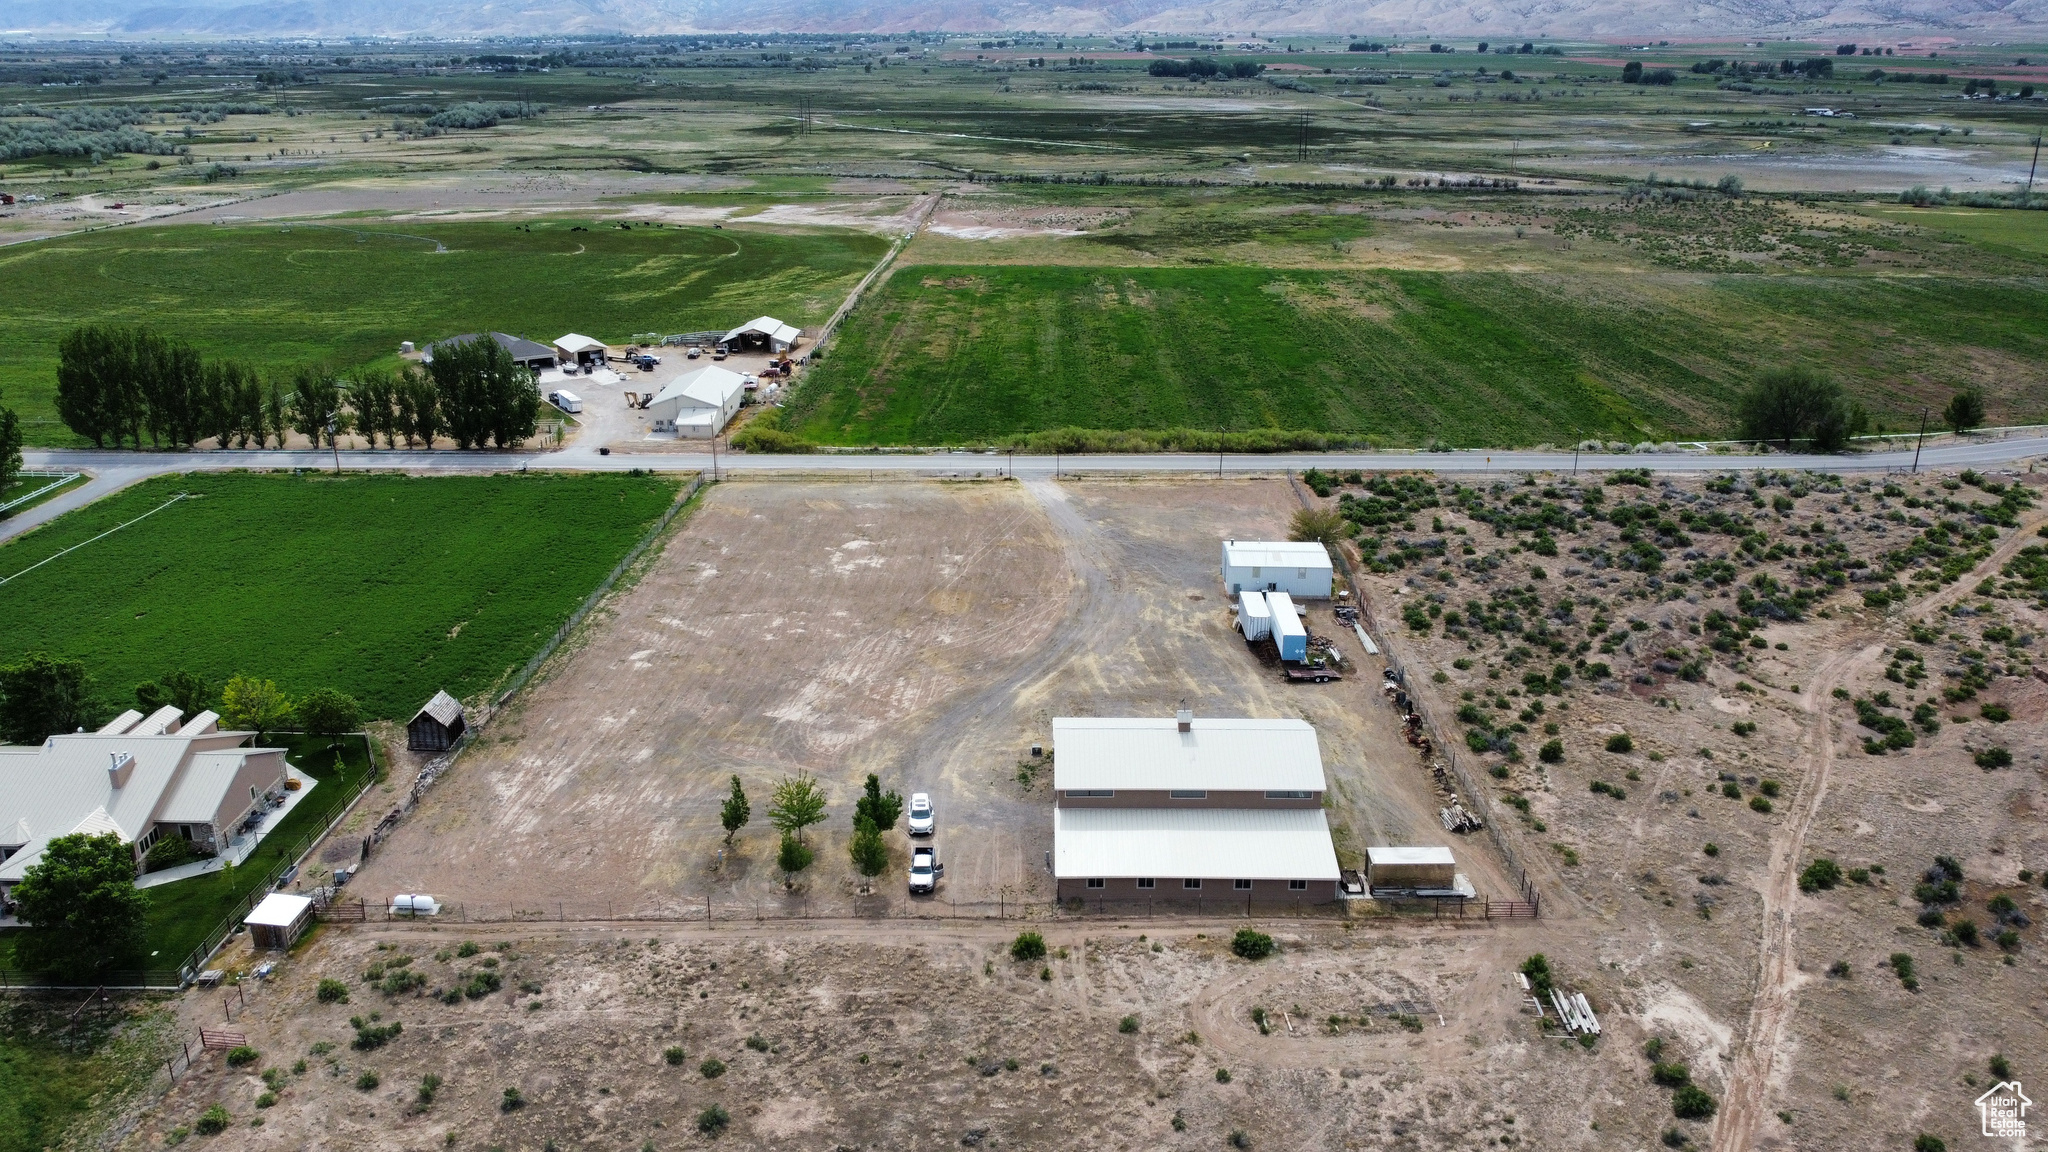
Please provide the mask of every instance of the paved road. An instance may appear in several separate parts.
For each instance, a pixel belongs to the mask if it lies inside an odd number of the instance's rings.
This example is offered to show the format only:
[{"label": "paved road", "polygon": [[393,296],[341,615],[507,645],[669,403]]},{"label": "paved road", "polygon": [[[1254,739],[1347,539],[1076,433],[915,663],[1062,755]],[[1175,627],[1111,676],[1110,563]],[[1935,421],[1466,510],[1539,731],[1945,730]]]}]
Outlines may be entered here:
[{"label": "paved road", "polygon": [[[1617,455],[1475,450],[1435,453],[1306,453],[1259,455],[1174,454],[1033,456],[972,452],[900,453],[829,453],[793,456],[717,454],[719,471],[757,473],[962,475],[1011,473],[1024,478],[1100,473],[1144,473],[1191,476],[1272,474],[1309,468],[1474,473],[1599,471],[1632,468],[1677,474],[1760,468],[1799,469],[1840,473],[1880,473],[1912,467],[1915,453],[1909,449],[1846,455],[1775,454],[1761,457],[1686,453]],[[332,452],[243,450],[170,452],[32,450],[23,453],[27,467],[83,470],[93,477],[87,484],[0,524],[2,540],[148,477],[174,472],[235,469],[333,468]],[[713,471],[711,454],[618,452],[600,456],[594,446],[573,445],[551,452],[355,451],[340,453],[340,467],[349,470],[399,470],[424,473],[495,471],[511,469]],[[2048,437],[2013,437],[1927,447],[1919,458],[1921,468],[2001,468],[2048,456]]]}]

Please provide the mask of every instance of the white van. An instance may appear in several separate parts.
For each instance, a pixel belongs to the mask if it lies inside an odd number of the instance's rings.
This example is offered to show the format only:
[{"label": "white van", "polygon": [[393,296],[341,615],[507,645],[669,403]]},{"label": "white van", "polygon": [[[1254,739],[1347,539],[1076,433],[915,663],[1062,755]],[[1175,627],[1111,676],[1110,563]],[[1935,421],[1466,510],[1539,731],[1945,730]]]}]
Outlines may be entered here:
[{"label": "white van", "polygon": [[581,413],[583,403],[579,396],[572,392],[565,390],[557,390],[549,393],[548,398],[550,403],[567,413]]}]

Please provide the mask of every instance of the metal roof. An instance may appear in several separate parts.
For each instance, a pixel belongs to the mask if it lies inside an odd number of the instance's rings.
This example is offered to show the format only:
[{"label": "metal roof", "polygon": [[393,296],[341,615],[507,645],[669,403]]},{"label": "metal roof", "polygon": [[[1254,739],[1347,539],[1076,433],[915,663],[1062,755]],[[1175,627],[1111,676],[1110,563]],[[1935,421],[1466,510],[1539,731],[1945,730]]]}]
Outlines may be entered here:
[{"label": "metal roof", "polygon": [[800,334],[800,330],[773,317],[764,315],[748,323],[732,329],[721,339],[720,343],[728,343],[744,333],[754,332],[785,343],[793,343]]},{"label": "metal roof", "polygon": [[1264,593],[1254,590],[1244,590],[1239,593],[1241,607],[1245,615],[1253,618],[1270,619],[1271,615]]},{"label": "metal roof", "polygon": [[227,793],[246,760],[246,752],[239,750],[195,753],[155,818],[164,823],[212,823]]},{"label": "metal roof", "polygon": [[1299,611],[1295,606],[1290,595],[1284,592],[1266,592],[1266,598],[1276,635],[1305,636],[1306,630]]},{"label": "metal roof", "polygon": [[663,406],[656,419],[672,418],[667,408],[672,405],[677,410],[691,408],[722,409],[733,397],[744,391],[745,381],[741,375],[718,365],[709,365],[679,377],[661,390],[650,404],[650,413],[657,405]]},{"label": "metal roof", "polygon": [[1225,565],[1231,567],[1303,567],[1328,569],[1333,566],[1328,551],[1322,543],[1315,541],[1241,541],[1231,540],[1224,543]]},{"label": "metal roof", "polygon": [[1415,846],[1405,847],[1383,846],[1372,846],[1365,849],[1370,865],[1454,865],[1455,861],[1451,849],[1443,846]]},{"label": "metal roof", "polygon": [[1190,733],[1179,732],[1174,717],[1142,718],[1054,718],[1054,789],[1127,790],[1207,789],[1220,791],[1289,790],[1323,791],[1326,785],[1316,732],[1300,719],[1193,719]]},{"label": "metal roof", "polygon": [[568,333],[554,342],[555,347],[566,352],[575,353],[590,351],[605,351],[608,347],[602,342],[590,337],[575,333]]},{"label": "metal roof", "polygon": [[306,897],[274,892],[265,897],[251,912],[244,922],[248,925],[275,927],[291,927],[312,905],[312,900]]},{"label": "metal roof", "polygon": [[[1055,808],[1055,875],[1060,878],[1173,878],[1337,880],[1340,874],[1325,814],[1321,809],[1169,809]],[[1162,889],[1159,895],[1174,895],[1178,889]]]},{"label": "metal roof", "polygon": [[[554,348],[517,336],[500,332],[490,332],[488,336],[516,360],[522,362],[541,359],[554,360],[557,354]],[[435,341],[428,346],[426,358],[431,363],[433,348],[466,344],[479,338],[479,333],[465,333]]]},{"label": "metal roof", "polygon": [[426,716],[437,721],[444,727],[451,727],[463,714],[462,704],[443,690],[437,690],[436,694],[414,715],[413,720]]},{"label": "metal roof", "polygon": [[[219,771],[217,759],[238,760],[257,749],[238,748],[253,732],[193,732],[188,735],[77,734],[53,736],[40,746],[0,746],[0,829],[10,829],[10,836],[26,831],[39,841],[73,832],[98,818],[91,831],[115,830],[127,841],[146,833],[166,799],[175,800],[180,810],[204,810],[189,820],[211,820],[234,776]],[[134,763],[117,789],[110,771],[117,754],[131,755]],[[201,764],[199,782],[190,777],[193,764]],[[16,864],[25,853],[19,853],[7,863]]]}]

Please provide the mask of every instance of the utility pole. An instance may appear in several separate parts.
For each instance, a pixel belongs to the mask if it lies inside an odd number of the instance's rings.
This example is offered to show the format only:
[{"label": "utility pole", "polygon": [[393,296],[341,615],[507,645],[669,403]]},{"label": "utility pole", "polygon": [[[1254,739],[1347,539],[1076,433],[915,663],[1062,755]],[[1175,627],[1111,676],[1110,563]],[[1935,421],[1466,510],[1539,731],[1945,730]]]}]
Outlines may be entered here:
[{"label": "utility pole", "polygon": [[338,456],[337,417],[331,414],[326,423],[326,433],[330,441],[330,445],[334,452],[335,474],[338,478],[341,471]]},{"label": "utility pole", "polygon": [[1921,445],[1924,441],[1925,429],[1929,411],[1929,407],[1923,406],[1923,410],[1918,439],[1916,441],[1916,448],[1912,472],[1916,476],[1921,453]]},{"label": "utility pole", "polygon": [[718,444],[718,438],[715,432],[711,443],[714,467],[714,482],[719,481]]},{"label": "utility pole", "polygon": [[2023,206],[2031,199],[2031,188],[2038,165],[2038,160],[2042,142],[2042,136],[2037,134],[2030,171],[2022,201]]},{"label": "utility pole", "polygon": [[1574,459],[1573,474],[1575,478],[1579,468],[1579,457],[1584,438],[1582,432],[1577,433],[1574,445]]}]

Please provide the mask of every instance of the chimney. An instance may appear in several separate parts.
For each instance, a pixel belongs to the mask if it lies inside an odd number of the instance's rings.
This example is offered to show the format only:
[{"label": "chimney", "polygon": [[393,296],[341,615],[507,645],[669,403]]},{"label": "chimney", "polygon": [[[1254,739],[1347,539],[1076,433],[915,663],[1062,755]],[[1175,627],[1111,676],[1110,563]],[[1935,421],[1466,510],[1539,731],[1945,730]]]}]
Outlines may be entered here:
[{"label": "chimney", "polygon": [[111,787],[116,790],[123,788],[132,776],[134,765],[134,758],[130,752],[123,751],[110,753],[110,761],[109,774]]},{"label": "chimney", "polygon": [[1182,705],[1176,712],[1177,730],[1183,734],[1191,732],[1193,716],[1192,710]]}]

